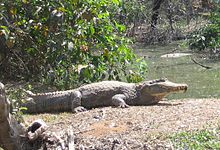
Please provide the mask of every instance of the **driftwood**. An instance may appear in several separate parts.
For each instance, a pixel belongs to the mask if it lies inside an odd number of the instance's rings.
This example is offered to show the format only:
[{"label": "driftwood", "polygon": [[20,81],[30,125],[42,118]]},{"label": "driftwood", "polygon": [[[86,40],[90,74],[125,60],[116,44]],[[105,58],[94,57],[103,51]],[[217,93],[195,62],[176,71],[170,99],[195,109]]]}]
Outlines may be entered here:
[{"label": "driftwood", "polygon": [[16,121],[10,113],[10,105],[9,101],[6,96],[4,86],[0,81],[0,147],[4,149],[5,150],[28,150],[33,149],[31,150],[45,149],[50,150],[54,149],[61,150],[73,150],[74,148],[74,140],[72,131],[62,132],[59,133],[62,136],[57,136],[58,133],[56,133],[49,131],[48,126],[41,120],[37,120],[32,123],[28,128],[25,128],[24,125],[23,125]]}]

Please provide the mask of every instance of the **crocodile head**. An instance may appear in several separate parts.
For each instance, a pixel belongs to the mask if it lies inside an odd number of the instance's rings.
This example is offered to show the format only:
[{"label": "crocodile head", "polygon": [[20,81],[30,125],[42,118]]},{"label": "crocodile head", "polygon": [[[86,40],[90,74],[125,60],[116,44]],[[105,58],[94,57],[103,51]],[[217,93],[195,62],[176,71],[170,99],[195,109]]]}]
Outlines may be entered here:
[{"label": "crocodile head", "polygon": [[185,92],[186,91],[188,87],[187,84],[181,84],[172,82],[167,79],[158,79],[156,80],[146,81],[140,84],[140,90],[142,99],[145,99],[147,97],[151,97],[153,102],[151,103],[156,103],[163,99],[162,98],[171,93],[181,92]]}]

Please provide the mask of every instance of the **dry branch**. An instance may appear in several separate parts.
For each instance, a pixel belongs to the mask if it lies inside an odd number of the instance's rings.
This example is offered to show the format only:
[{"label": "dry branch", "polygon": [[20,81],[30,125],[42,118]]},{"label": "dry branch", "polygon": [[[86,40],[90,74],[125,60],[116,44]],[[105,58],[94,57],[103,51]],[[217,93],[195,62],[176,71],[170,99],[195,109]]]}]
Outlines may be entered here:
[{"label": "dry branch", "polygon": [[207,69],[211,69],[212,67],[204,65],[198,62],[194,59],[191,57],[191,60],[196,64],[202,67]]}]

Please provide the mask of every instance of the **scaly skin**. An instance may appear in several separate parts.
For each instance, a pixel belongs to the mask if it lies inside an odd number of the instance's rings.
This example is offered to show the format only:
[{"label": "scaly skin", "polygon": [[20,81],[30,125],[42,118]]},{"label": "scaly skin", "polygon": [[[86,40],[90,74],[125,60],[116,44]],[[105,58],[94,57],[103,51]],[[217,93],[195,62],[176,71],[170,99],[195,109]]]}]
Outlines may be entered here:
[{"label": "scaly skin", "polygon": [[171,82],[166,79],[158,79],[156,80],[146,81],[135,84],[136,83],[128,83],[116,81],[104,81],[90,84],[82,86],[78,88],[71,90],[54,92],[38,94],[31,94],[32,99],[33,97],[33,102],[28,102],[23,105],[28,108],[26,113],[38,113],[51,112],[70,111],[75,112],[84,111],[88,108],[92,108],[110,106],[115,106],[124,108],[129,106],[129,105],[133,106],[138,105],[150,105],[155,104],[162,100],[165,96],[171,93],[183,91],[187,90],[187,84],[179,84]]}]

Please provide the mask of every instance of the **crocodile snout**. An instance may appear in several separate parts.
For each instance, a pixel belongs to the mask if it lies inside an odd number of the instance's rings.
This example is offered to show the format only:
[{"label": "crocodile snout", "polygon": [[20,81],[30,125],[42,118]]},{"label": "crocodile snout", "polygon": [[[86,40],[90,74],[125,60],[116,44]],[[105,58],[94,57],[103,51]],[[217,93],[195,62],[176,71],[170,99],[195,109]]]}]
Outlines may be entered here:
[{"label": "crocodile snout", "polygon": [[188,88],[187,84],[184,89],[184,92],[186,92]]},{"label": "crocodile snout", "polygon": [[185,84],[183,85],[182,85],[178,87],[177,88],[178,91],[182,91],[186,92],[188,88],[189,87]]}]

